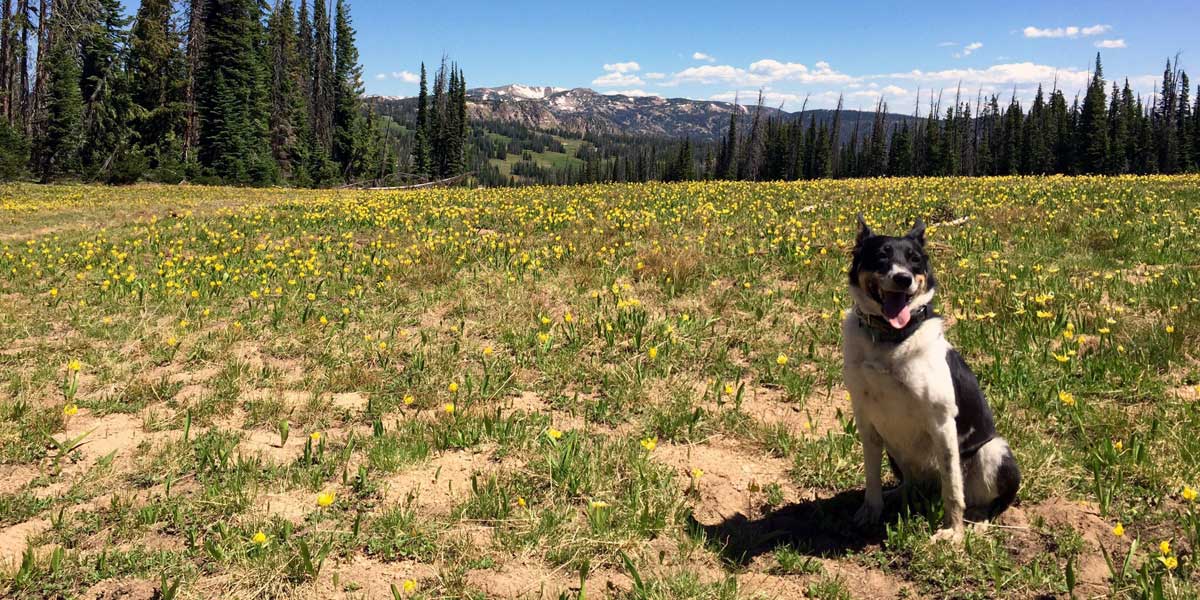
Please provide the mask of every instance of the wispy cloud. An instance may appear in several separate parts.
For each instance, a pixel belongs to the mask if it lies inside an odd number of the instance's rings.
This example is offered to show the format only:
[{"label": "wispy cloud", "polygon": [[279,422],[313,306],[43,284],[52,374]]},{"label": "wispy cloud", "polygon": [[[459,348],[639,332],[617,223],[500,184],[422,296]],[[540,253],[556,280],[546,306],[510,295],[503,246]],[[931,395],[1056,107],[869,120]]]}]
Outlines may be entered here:
[{"label": "wispy cloud", "polygon": [[658,72],[648,72],[644,74],[645,79],[655,80],[659,80],[664,79],[668,76],[664,73]]},{"label": "wispy cloud", "polygon": [[692,54],[692,59],[694,60],[707,62],[712,63],[716,61],[715,57],[705,53],[697,51]]},{"label": "wispy cloud", "polygon": [[1127,47],[1125,40],[1122,37],[1117,39],[1107,39],[1098,41],[1094,44],[1096,48],[1109,49],[1118,49]]},{"label": "wispy cloud", "polygon": [[416,74],[409,71],[395,71],[389,73],[381,72],[375,75],[375,79],[380,81],[387,80],[397,80],[404,83],[413,84],[419,83],[419,76]]},{"label": "wispy cloud", "polygon": [[969,56],[977,50],[983,47],[983,43],[979,42],[973,42],[964,47],[961,51],[954,54],[954,58],[961,58]]},{"label": "wispy cloud", "polygon": [[803,63],[784,62],[773,59],[763,59],[750,64],[747,69],[730,65],[707,65],[687,68],[671,75],[663,85],[671,86],[685,84],[726,84],[742,87],[760,87],[771,83],[786,81],[806,84],[821,83],[851,83],[855,78],[832,69],[828,62],[819,61],[811,68]]},{"label": "wispy cloud", "polygon": [[605,73],[592,81],[592,85],[599,87],[624,87],[631,88],[644,85],[644,81],[635,74],[641,69],[640,64],[635,61],[629,61],[606,64],[602,67]]},{"label": "wispy cloud", "polygon": [[630,73],[640,71],[641,67],[636,61],[629,61],[607,64],[603,65],[603,70],[607,72],[624,73]]},{"label": "wispy cloud", "polygon": [[938,47],[948,47],[959,46],[958,42],[949,41],[945,41],[937,44]]},{"label": "wispy cloud", "polygon": [[656,92],[650,92],[640,89],[632,89],[628,90],[623,90],[607,91],[603,93],[606,95],[622,95],[632,97],[661,97],[662,95]]},{"label": "wispy cloud", "polygon": [[1098,24],[1090,26],[1072,26],[1049,28],[1040,28],[1033,26],[1028,26],[1022,30],[1024,37],[1033,39],[1046,38],[1072,38],[1093,36],[1105,33],[1113,28],[1109,25]]}]

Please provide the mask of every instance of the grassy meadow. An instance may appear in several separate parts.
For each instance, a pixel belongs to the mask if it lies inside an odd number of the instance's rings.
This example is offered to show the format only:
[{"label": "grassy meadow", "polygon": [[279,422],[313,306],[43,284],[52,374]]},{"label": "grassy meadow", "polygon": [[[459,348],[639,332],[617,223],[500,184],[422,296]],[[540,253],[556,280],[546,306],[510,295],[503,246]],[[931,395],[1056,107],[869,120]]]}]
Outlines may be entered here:
[{"label": "grassy meadow", "polygon": [[[705,183],[393,192],[8,185],[0,188],[0,598],[868,598],[1195,597],[1200,591],[1200,520],[1195,491],[1200,481],[1200,176],[1095,178],[889,179],[787,183]],[[845,279],[858,211],[880,232],[905,232],[915,216],[924,216],[949,337],[975,369],[1025,475],[1019,503],[994,526],[970,530],[962,547],[928,542],[941,514],[936,500],[890,507],[878,529],[857,529],[851,519],[862,497],[861,453],[841,378],[839,321],[849,302]]]}]

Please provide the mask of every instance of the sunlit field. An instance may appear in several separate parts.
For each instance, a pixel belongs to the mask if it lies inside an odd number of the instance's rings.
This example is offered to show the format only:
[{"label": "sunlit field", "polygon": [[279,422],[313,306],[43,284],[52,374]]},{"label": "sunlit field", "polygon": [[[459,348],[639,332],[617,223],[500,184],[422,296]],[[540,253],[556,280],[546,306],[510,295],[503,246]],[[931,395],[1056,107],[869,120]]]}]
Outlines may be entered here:
[{"label": "sunlit field", "polygon": [[[1200,176],[1132,178],[888,179],[777,184],[707,183],[403,192],[311,191],[142,186],[130,188],[7,186],[0,192],[0,596],[18,598],[629,598],[1194,597],[1198,592],[1200,438]],[[859,530],[851,519],[862,497],[861,451],[841,378],[839,320],[849,304],[846,275],[858,211],[880,232],[899,234],[924,216],[949,335],[976,371],[1025,475],[1019,503],[994,526],[970,530],[962,547],[928,542],[942,510],[936,500],[888,507],[884,526]]]}]

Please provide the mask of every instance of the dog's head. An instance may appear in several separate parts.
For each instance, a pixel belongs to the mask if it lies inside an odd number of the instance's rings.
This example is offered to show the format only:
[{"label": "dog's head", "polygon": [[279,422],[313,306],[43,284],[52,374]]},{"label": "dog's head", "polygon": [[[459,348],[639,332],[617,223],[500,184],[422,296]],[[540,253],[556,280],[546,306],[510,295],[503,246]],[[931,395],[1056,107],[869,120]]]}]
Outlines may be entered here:
[{"label": "dog's head", "polygon": [[881,316],[895,329],[902,329],[908,325],[912,312],[930,302],[937,286],[925,247],[925,225],[919,217],[911,230],[902,237],[876,235],[859,215],[859,226],[849,277],[851,295],[858,308],[864,313]]}]

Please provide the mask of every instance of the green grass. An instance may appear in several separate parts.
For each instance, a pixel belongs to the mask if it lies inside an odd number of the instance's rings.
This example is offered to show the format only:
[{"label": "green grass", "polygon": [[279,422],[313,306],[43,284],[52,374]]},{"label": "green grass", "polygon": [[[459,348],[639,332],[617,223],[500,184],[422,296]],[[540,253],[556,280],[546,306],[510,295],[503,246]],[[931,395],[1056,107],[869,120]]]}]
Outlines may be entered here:
[{"label": "green grass", "polygon": [[[180,597],[391,596],[391,585],[415,597],[577,596],[581,574],[589,593],[638,598],[869,597],[879,592],[938,597],[1195,597],[1200,521],[1190,492],[1200,480],[1200,364],[1195,349],[1200,338],[1200,177],[1099,178],[902,179],[747,184],[722,182],[383,193],[174,187],[4,186],[0,199],[0,364],[0,523],[12,567],[0,572],[0,595],[27,598],[78,597],[103,580],[131,580],[154,590],[178,584]],[[840,317],[846,307],[845,272],[858,211],[882,232],[903,231],[917,215],[931,218],[929,237],[949,337],[975,369],[1025,475],[1019,505],[1004,526],[970,533],[961,548],[929,543],[942,507],[921,498],[872,531],[850,525],[862,486],[861,451],[840,375]],[[575,146],[537,160],[571,162]]]}]

